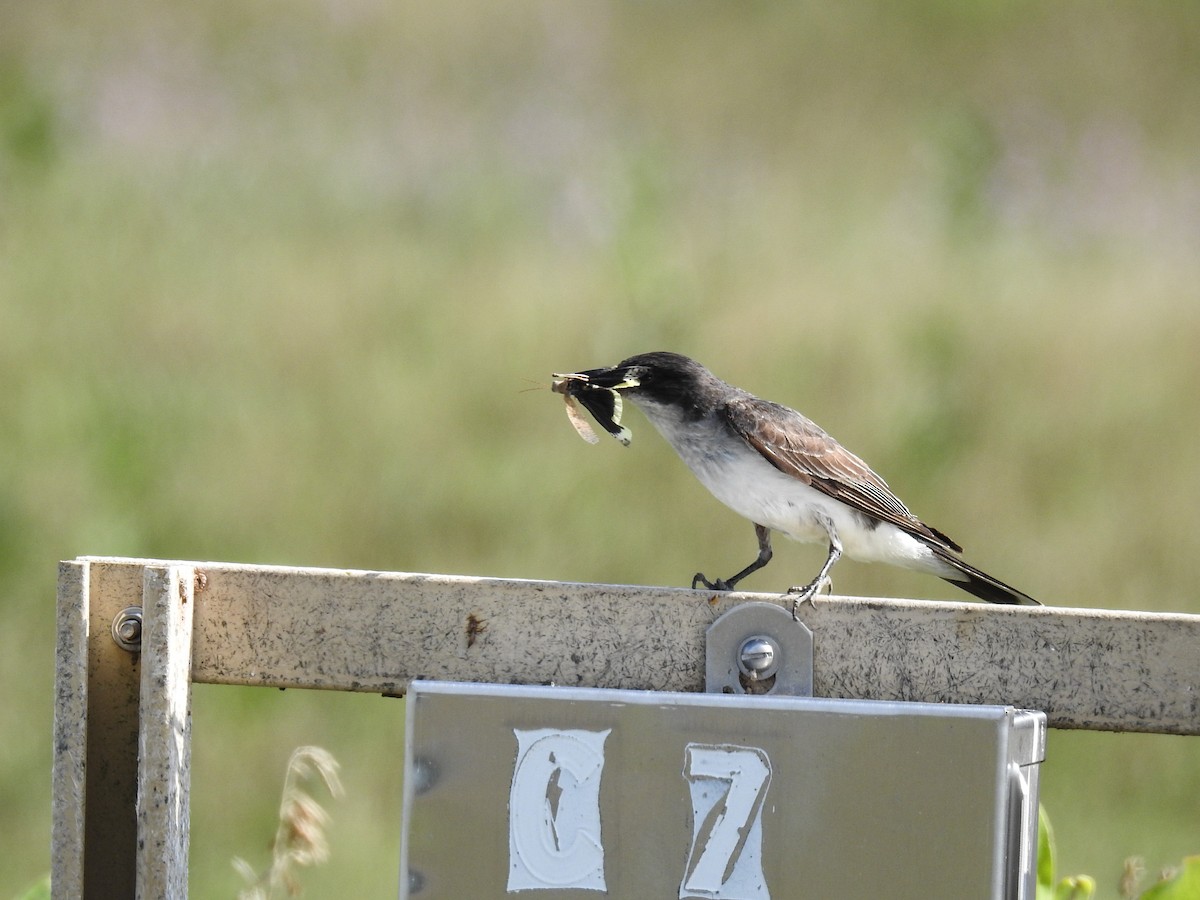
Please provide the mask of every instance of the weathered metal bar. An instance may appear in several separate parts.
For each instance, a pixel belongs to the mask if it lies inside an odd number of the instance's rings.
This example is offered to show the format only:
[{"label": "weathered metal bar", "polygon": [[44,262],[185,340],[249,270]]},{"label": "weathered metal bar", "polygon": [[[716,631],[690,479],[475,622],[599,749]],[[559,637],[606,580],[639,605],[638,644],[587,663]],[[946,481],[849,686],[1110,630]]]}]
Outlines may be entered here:
[{"label": "weathered metal bar", "polygon": [[189,838],[189,800],[191,744],[191,649],[194,602],[194,571],[190,566],[147,566],[143,571],[143,627],[142,631],[138,785],[136,810],[138,843],[136,870],[138,899],[186,897]]},{"label": "weathered metal bar", "polygon": [[[704,689],[704,628],[731,605],[753,599],[790,605],[790,598],[770,595],[434,575],[191,563],[206,575],[207,587],[196,599],[191,677],[200,682],[402,693],[410,680],[419,678],[504,683],[551,683],[584,686],[693,691]],[[847,698],[1002,704],[1045,711],[1052,727],[1200,735],[1200,616],[1059,608],[1001,607],[988,604],[834,597],[801,607],[799,616],[815,634],[814,695]],[[128,565],[140,572],[147,560],[105,561],[107,566]]]},{"label": "weathered metal bar", "polygon": [[57,606],[56,695],[54,717],[52,792],[52,858],[51,889],[53,900],[73,900],[83,895],[88,676],[88,564],[84,562],[64,562],[59,565]]}]

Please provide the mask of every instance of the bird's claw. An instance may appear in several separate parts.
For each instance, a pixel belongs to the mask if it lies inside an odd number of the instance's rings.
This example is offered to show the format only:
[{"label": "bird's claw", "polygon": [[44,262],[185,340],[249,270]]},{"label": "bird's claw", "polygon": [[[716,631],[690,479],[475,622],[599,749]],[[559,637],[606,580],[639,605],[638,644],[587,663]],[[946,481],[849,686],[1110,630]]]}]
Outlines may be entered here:
[{"label": "bird's claw", "polygon": [[795,622],[798,618],[797,612],[800,605],[807,603],[815,610],[815,597],[823,587],[828,587],[832,592],[832,582],[830,578],[818,579],[806,585],[789,587],[785,593],[789,595],[794,595],[792,606],[792,617]]},{"label": "bird's claw", "polygon": [[735,587],[722,579],[717,579],[711,583],[703,574],[698,572],[694,576],[692,580],[692,589],[697,589],[697,585],[703,585],[706,589],[720,591],[732,591]]}]

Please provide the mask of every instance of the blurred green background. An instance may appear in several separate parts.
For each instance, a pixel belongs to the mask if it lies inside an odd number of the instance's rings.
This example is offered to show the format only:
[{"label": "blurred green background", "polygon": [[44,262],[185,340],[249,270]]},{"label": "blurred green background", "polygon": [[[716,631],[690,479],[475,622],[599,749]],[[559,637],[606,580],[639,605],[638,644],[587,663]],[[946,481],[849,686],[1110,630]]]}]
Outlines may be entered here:
[{"label": "blurred green background", "polygon": [[[0,898],[48,871],[55,561],[84,553],[681,585],[697,570],[734,572],[755,553],[751,527],[709,498],[636,412],[633,447],[580,442],[546,388],[550,371],[615,363],[633,352],[673,348],[698,358],[730,381],[802,409],[873,464],[918,514],[966,545],[969,560],[1051,604],[1197,612],[1200,402],[1200,4],[1185,2],[535,3],[390,4],[377,0],[75,4],[50,2],[0,4],[0,592],[6,626],[0,630]],[[402,703],[378,697],[202,687],[196,689],[191,896],[232,897],[232,855],[265,865],[286,758],[297,743],[320,743],[340,758],[349,796],[331,805],[332,863],[305,881],[311,896],[394,896],[398,850]],[[1152,869],[1200,850],[1200,739],[1052,732],[1042,783],[1065,871],[1095,874],[1110,898],[1125,855],[1141,854]],[[964,598],[936,579],[844,562],[836,572],[839,593]],[[777,560],[746,587],[776,591],[810,577],[824,550],[778,544]]]}]

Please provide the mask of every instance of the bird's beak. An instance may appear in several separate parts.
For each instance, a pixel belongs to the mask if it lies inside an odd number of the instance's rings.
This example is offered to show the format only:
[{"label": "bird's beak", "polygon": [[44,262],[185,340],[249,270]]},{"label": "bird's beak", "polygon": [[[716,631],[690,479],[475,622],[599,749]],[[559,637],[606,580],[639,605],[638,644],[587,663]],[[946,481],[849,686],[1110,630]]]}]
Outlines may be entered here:
[{"label": "bird's beak", "polygon": [[[630,367],[617,366],[590,370],[574,373],[555,373],[555,390],[559,392],[565,392],[565,385],[571,381],[584,383],[591,387],[606,390],[619,391],[640,386],[640,381]],[[558,387],[561,379],[563,388]]]}]

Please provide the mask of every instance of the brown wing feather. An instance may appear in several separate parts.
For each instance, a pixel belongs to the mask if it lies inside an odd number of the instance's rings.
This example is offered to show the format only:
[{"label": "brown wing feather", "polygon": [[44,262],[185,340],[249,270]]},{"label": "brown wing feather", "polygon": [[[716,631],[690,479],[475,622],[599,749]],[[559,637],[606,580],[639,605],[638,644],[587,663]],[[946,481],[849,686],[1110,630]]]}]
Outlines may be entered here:
[{"label": "brown wing feather", "polygon": [[947,536],[917,519],[891,490],[883,479],[814,423],[799,413],[781,405],[745,395],[730,401],[725,408],[727,420],[743,439],[777,469],[870,516],[892,524],[917,537],[936,542],[957,552],[962,548]]}]

